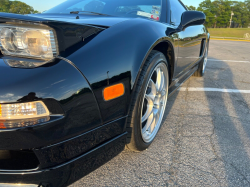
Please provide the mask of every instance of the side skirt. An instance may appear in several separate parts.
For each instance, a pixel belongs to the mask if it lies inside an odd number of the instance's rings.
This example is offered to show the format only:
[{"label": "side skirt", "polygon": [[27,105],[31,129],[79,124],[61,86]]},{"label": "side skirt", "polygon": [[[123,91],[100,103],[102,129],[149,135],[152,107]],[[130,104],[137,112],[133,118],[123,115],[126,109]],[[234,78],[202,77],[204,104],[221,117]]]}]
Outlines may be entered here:
[{"label": "side skirt", "polygon": [[194,67],[184,74],[175,84],[170,86],[169,91],[168,99],[169,98],[178,90],[178,89],[181,85],[193,75],[198,68],[198,64],[200,63],[197,63]]}]

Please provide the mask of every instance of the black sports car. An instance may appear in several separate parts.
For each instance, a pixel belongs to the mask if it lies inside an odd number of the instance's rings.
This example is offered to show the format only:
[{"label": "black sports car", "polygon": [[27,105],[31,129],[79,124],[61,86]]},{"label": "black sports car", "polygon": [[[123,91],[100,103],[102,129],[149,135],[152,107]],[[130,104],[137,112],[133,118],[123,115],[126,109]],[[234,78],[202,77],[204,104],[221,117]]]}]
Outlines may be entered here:
[{"label": "black sports car", "polygon": [[68,0],[63,3],[41,14],[23,15],[0,13],[0,47],[1,51],[0,62],[0,186],[8,187],[22,184],[26,186],[66,186],[79,179],[120,153],[126,145],[130,150],[137,151],[145,150],[152,142],[156,136],[165,117],[165,109],[167,105],[167,100],[182,83],[192,75],[203,76],[206,65],[210,35],[204,26],[205,16],[202,12],[188,11],[181,1],[177,0]]}]

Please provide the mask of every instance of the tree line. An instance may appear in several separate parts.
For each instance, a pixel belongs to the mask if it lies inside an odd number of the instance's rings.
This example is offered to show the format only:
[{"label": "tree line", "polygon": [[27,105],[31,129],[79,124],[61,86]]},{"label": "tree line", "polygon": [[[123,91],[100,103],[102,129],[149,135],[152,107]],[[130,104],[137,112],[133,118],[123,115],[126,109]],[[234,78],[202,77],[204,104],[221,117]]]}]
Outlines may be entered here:
[{"label": "tree line", "polygon": [[0,0],[0,12],[14,13],[19,14],[26,14],[39,13],[38,11],[34,10],[34,8],[30,6],[25,3],[18,1],[2,0]]},{"label": "tree line", "polygon": [[250,0],[246,0],[243,2],[236,1],[220,0],[210,1],[212,0],[204,0],[204,1],[200,3],[198,8],[197,8],[193,6],[188,6],[186,7],[190,10],[195,10],[204,12],[206,15],[206,21],[205,25],[210,28],[226,28],[230,27],[230,21],[232,12],[233,13],[231,25],[231,27],[236,28],[246,28],[250,26]]}]

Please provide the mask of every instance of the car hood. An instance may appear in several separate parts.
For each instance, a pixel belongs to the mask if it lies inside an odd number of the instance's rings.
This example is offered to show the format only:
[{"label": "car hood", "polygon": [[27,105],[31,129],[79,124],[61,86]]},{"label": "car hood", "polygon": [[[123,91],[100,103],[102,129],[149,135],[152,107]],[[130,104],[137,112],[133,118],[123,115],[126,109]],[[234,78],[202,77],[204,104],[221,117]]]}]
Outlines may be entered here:
[{"label": "car hood", "polygon": [[47,20],[64,22],[68,22],[78,24],[84,24],[110,27],[116,24],[127,20],[132,19],[132,18],[117,17],[109,16],[95,15],[77,14],[31,14],[27,16],[41,18]]}]

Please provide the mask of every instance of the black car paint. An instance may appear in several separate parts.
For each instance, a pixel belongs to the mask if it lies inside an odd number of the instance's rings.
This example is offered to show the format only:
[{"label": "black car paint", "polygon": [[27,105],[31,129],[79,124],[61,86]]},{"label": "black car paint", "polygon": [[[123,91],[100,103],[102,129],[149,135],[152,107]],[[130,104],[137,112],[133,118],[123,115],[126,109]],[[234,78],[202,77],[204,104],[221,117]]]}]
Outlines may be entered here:
[{"label": "black car paint", "polygon": [[[126,119],[137,80],[141,69],[149,54],[153,49],[157,49],[161,46],[168,46],[171,50],[165,52],[166,58],[168,59],[172,81],[169,90],[170,95],[190,76],[196,71],[197,65],[203,57],[201,41],[209,42],[209,34],[203,25],[197,26],[191,26],[180,32],[175,32],[178,28],[170,24],[170,6],[168,1],[163,1],[167,6],[166,15],[162,16],[160,22],[138,18],[128,18],[106,17],[94,15],[62,15],[42,14],[25,16],[19,15],[0,13],[0,22],[12,22],[17,23],[21,21],[25,23],[33,23],[47,25],[56,31],[59,47],[59,56],[53,63],[34,69],[25,69],[11,68],[5,64],[2,57],[0,61],[0,80],[5,80],[0,82],[0,100],[4,103],[21,102],[31,92],[36,93],[36,97],[25,101],[42,100],[46,104],[52,115],[51,120],[43,124],[39,124],[33,127],[4,130],[0,130],[0,150],[32,150],[38,158],[40,163],[38,167],[31,171],[12,171],[0,170],[0,182],[9,183],[49,183],[55,186],[62,186],[73,182],[91,171],[122,151],[126,142]],[[122,82],[126,88],[124,96],[108,102],[103,100],[102,92],[105,87]],[[53,180],[49,175],[54,175]]]}]

